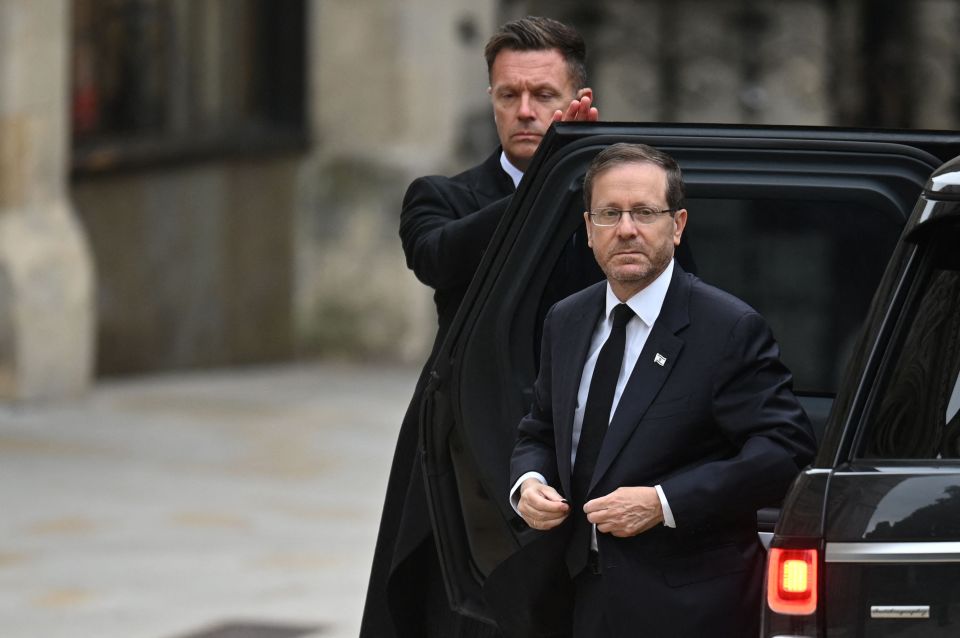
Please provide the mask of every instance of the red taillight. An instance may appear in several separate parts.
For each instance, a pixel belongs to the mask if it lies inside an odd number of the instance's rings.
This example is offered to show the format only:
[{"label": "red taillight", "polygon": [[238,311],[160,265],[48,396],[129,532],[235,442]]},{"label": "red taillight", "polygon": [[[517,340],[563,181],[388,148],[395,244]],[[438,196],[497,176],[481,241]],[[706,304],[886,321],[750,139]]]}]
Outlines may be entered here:
[{"label": "red taillight", "polygon": [[780,614],[797,615],[808,615],[815,612],[817,604],[817,550],[771,548],[768,557],[767,590],[767,601],[771,610]]}]

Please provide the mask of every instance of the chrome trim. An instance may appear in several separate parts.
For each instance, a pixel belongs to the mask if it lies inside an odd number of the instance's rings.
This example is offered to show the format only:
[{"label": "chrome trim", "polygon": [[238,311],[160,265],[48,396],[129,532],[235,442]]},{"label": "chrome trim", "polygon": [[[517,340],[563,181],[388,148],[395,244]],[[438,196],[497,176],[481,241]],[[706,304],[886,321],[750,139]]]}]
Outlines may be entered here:
[{"label": "chrome trim", "polygon": [[954,461],[943,459],[945,460],[931,460],[927,466],[878,467],[867,469],[836,471],[833,475],[841,478],[852,477],[866,477],[882,475],[916,475],[920,476],[939,475],[946,477],[955,477],[960,474],[960,468]]},{"label": "chrome trim", "polygon": [[882,542],[874,543],[856,542],[844,543],[835,542],[826,544],[825,561],[829,563],[947,563],[960,562],[960,542]]},{"label": "chrome trim", "polygon": [[871,618],[878,619],[928,619],[930,616],[930,605],[924,605],[900,606],[888,605],[877,605],[870,608],[871,614]]},{"label": "chrome trim", "polygon": [[771,532],[758,532],[759,539],[765,550],[769,551],[769,548],[774,534]]}]

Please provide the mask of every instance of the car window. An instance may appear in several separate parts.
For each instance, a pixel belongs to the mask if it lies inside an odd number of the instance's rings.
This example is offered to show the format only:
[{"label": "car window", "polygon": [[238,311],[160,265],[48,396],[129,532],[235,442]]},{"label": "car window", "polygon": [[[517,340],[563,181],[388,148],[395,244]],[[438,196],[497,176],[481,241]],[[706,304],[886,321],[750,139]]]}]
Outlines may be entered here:
[{"label": "car window", "polygon": [[688,232],[700,278],[745,300],[768,320],[781,347],[783,360],[793,373],[797,392],[834,394],[878,284],[901,231],[903,220],[858,202],[807,201],[783,199],[689,199],[687,205],[689,211]]},{"label": "car window", "polygon": [[864,421],[868,429],[861,438],[861,457],[892,459],[960,459],[960,267],[958,234],[948,232],[929,237],[923,249],[926,255],[919,268],[884,364],[880,384],[876,385],[872,409]]}]

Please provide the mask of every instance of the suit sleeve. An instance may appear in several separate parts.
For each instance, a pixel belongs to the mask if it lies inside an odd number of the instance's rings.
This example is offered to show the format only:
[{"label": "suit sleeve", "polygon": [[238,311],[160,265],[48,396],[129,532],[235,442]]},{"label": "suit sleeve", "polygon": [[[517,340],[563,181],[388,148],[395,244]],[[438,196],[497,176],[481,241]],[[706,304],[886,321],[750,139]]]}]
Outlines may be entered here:
[{"label": "suit sleeve", "polygon": [[520,421],[517,431],[517,437],[510,463],[510,486],[517,482],[520,476],[528,472],[536,472],[542,475],[549,485],[559,489],[552,407],[551,327],[553,312],[552,308],[545,317],[542,339],[540,371],[534,386],[534,396],[530,412]]},{"label": "suit sleeve", "polygon": [[706,462],[664,480],[661,486],[671,506],[678,528],[710,527],[713,520],[754,516],[757,509],[779,502],[801,469],[811,462],[815,449],[815,440],[808,420],[792,391],[792,377],[780,360],[779,349],[765,320],[755,312],[741,317],[731,330],[718,365],[712,392],[712,416],[721,432],[739,452],[732,456]]},{"label": "suit sleeve", "polygon": [[408,189],[403,202],[400,224],[400,237],[408,266],[420,281],[439,291],[467,285],[472,278],[495,229],[512,198],[507,196],[477,210],[470,210],[465,199],[454,201],[462,197],[475,204],[475,196],[464,188],[444,178],[426,177],[415,180]]}]

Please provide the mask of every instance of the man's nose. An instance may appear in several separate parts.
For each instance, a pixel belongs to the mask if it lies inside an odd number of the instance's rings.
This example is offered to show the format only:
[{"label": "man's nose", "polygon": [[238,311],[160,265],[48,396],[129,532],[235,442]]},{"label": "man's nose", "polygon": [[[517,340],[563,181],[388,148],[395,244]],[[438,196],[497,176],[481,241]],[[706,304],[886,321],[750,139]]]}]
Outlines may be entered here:
[{"label": "man's nose", "polygon": [[527,92],[522,92],[520,99],[519,109],[517,114],[519,119],[532,119],[535,117],[530,94]]},{"label": "man's nose", "polygon": [[634,237],[639,233],[638,223],[633,220],[631,214],[625,211],[626,212],[621,212],[620,220],[616,226],[616,231],[619,237]]}]

